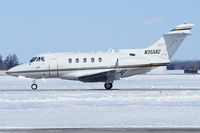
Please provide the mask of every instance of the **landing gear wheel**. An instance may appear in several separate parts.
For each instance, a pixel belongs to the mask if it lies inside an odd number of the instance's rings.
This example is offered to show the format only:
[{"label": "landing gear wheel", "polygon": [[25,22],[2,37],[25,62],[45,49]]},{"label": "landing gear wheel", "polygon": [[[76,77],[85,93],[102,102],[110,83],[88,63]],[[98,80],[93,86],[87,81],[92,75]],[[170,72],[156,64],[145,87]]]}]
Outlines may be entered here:
[{"label": "landing gear wheel", "polygon": [[112,86],[113,87],[112,83],[105,83],[104,86],[107,90],[111,90]]},{"label": "landing gear wheel", "polygon": [[32,84],[31,87],[33,90],[36,90],[38,86],[37,84]]}]

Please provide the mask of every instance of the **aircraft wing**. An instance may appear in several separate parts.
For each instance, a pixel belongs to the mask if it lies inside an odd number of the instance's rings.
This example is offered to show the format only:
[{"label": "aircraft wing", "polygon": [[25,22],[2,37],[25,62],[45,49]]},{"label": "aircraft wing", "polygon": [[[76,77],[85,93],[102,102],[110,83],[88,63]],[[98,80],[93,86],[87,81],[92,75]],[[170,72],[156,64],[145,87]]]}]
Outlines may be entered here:
[{"label": "aircraft wing", "polygon": [[119,78],[119,72],[118,72],[115,70],[105,70],[104,72],[100,72],[84,75],[86,76],[80,76],[78,79],[83,82],[104,82],[112,80],[111,81],[118,79],[116,78]]}]

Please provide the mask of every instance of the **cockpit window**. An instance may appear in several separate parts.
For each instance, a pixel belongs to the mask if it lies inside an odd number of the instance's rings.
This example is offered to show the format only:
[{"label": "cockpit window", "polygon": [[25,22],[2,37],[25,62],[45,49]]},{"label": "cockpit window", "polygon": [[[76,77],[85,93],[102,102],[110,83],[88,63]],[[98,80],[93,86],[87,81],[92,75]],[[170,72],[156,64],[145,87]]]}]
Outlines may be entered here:
[{"label": "cockpit window", "polygon": [[33,57],[30,61],[30,63],[35,61],[37,58],[38,57]]},{"label": "cockpit window", "polygon": [[38,57],[36,61],[39,62],[40,62],[40,57]]},{"label": "cockpit window", "polygon": [[45,62],[45,57],[33,57],[30,61],[30,63],[37,61],[38,62]]},{"label": "cockpit window", "polygon": [[45,57],[41,57],[41,61],[45,62],[43,61],[45,61]]}]

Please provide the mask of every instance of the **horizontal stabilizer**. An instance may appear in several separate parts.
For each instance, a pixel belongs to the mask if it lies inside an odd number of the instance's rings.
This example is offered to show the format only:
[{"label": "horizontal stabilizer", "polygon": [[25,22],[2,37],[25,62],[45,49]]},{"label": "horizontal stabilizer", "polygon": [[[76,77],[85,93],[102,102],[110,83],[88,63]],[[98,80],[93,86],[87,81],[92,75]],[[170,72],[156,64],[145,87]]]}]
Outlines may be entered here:
[{"label": "horizontal stabilizer", "polygon": [[192,28],[194,25],[195,24],[181,24],[177,26],[168,33],[166,34],[184,34],[184,33],[189,35],[192,33],[190,32]]}]

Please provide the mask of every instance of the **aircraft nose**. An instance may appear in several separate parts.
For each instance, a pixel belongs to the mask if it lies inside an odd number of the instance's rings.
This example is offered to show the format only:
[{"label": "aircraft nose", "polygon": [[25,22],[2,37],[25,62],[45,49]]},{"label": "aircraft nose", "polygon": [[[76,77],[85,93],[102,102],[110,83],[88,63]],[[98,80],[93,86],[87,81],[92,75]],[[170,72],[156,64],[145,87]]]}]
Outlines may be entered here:
[{"label": "aircraft nose", "polygon": [[21,69],[21,65],[17,66],[16,66],[12,68],[7,71],[6,72],[7,75],[15,76],[19,76],[20,74]]},{"label": "aircraft nose", "polygon": [[7,75],[15,76],[16,74],[16,67],[14,67],[12,68],[7,71],[6,72]]}]

